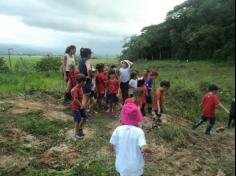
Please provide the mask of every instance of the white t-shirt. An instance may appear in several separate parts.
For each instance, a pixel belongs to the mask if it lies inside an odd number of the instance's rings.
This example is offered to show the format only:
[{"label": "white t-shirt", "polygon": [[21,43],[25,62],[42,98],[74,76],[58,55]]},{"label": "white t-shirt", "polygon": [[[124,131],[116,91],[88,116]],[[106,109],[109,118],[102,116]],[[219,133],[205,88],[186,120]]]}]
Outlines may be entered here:
[{"label": "white t-shirt", "polygon": [[133,95],[135,90],[137,89],[138,84],[138,80],[136,79],[137,80],[131,79],[129,82],[129,87],[130,85],[129,90],[129,95]]},{"label": "white t-shirt", "polygon": [[141,147],[145,145],[146,145],[146,141],[144,133],[142,129],[134,126],[124,125],[119,127],[114,131],[112,136],[110,140],[110,143],[114,145],[116,149],[116,168],[117,172],[119,172],[121,176],[139,176],[143,175],[144,169],[144,160],[143,155],[141,151]]},{"label": "white t-shirt", "polygon": [[67,58],[66,67],[66,71],[70,71],[70,65],[74,65],[74,67],[76,63],[75,62],[75,56],[74,55],[70,56],[69,54],[65,54],[65,55]]},{"label": "white t-shirt", "polygon": [[120,70],[120,82],[125,83],[127,83],[130,79],[130,67],[126,68],[120,68],[119,72]]}]

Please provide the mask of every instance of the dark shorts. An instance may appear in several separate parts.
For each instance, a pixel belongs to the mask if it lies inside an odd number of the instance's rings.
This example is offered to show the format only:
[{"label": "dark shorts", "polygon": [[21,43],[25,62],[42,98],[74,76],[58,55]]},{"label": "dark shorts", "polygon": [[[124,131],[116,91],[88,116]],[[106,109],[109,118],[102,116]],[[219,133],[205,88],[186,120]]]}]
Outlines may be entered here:
[{"label": "dark shorts", "polygon": [[86,81],[86,82],[83,88],[83,92],[86,96],[90,96],[92,92],[92,86],[91,81]]},{"label": "dark shorts", "polygon": [[118,103],[118,96],[117,98],[116,94],[110,94],[112,95],[107,95],[107,101],[110,103]]},{"label": "dark shorts", "polygon": [[96,100],[97,96],[97,95],[95,91],[91,91],[90,97],[93,98],[95,98]]},{"label": "dark shorts", "polygon": [[129,82],[123,83],[122,81],[120,84],[120,88],[121,90],[125,90],[129,89]]},{"label": "dark shorts", "polygon": [[80,122],[81,120],[82,119],[80,110],[73,110],[72,113],[74,122]]}]

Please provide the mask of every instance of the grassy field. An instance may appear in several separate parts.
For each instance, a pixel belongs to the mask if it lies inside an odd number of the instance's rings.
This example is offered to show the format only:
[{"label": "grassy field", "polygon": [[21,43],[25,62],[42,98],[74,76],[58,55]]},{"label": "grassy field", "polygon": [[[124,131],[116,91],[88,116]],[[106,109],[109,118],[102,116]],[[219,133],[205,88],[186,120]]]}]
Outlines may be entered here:
[{"label": "grassy field", "polygon": [[[65,86],[61,73],[43,72],[31,72],[14,72],[0,75],[0,176],[10,176],[14,175],[27,176],[116,176],[114,165],[114,154],[108,142],[114,128],[119,125],[119,118],[103,114],[99,114],[88,122],[85,127],[86,138],[82,141],[75,141],[73,137],[73,124],[71,118],[70,107],[62,105],[62,99]],[[182,62],[178,61],[136,61],[135,68],[141,73],[146,69],[157,69],[160,75],[155,82],[155,88],[163,78],[171,81],[171,88],[167,94],[167,99],[165,109],[167,115],[163,116],[163,124],[159,130],[150,130],[151,122],[143,126],[147,140],[154,152],[151,156],[146,158],[145,176],[194,175],[216,175],[221,172],[228,176],[235,176],[235,137],[234,130],[227,129],[222,133],[216,133],[214,128],[212,137],[203,136],[204,126],[195,131],[191,130],[192,123],[201,116],[198,105],[209,83],[217,83],[220,87],[219,97],[228,108],[235,91],[234,65],[219,64],[203,61]],[[217,121],[216,128],[225,126],[228,117],[223,111],[217,111]],[[93,66],[97,63],[118,64],[116,59],[92,59]],[[34,64],[28,57],[28,63]]]}]

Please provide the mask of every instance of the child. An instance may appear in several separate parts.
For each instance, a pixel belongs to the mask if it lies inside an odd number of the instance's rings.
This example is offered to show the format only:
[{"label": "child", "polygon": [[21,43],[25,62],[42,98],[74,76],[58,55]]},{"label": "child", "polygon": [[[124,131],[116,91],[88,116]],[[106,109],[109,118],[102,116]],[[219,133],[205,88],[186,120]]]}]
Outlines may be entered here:
[{"label": "child", "polygon": [[70,65],[69,67],[70,71],[68,73],[68,77],[67,86],[66,93],[64,97],[64,103],[66,103],[66,104],[71,102],[72,97],[71,96],[71,89],[76,86],[77,82],[76,79],[79,73],[79,69],[78,71],[74,65]]},{"label": "child", "polygon": [[143,131],[140,127],[140,124],[142,120],[142,116],[139,107],[134,103],[126,103],[123,107],[121,114],[121,118],[122,126],[116,128],[111,137],[110,142],[114,147],[116,152],[116,160],[115,164],[117,172],[122,176],[139,176],[143,175],[144,171],[144,159],[143,154],[152,153],[152,152],[148,147],[146,143],[145,135]]},{"label": "child", "polygon": [[92,85],[90,98],[88,104],[88,111],[89,109],[88,113],[88,117],[89,115],[90,117],[94,115],[95,113],[96,115],[96,111],[92,110],[93,109],[96,102],[96,69],[94,68],[92,68],[91,78],[92,82],[91,80]]},{"label": "child", "polygon": [[201,105],[200,105],[202,109],[202,118],[192,127],[193,131],[195,129],[204,123],[204,122],[209,121],[209,124],[206,129],[205,134],[210,135],[211,130],[215,124],[216,116],[215,117],[215,112],[216,108],[220,107],[221,108],[226,112],[229,113],[229,111],[221,104],[219,99],[217,95],[218,89],[219,88],[215,85],[213,84],[209,86],[209,92],[203,97]]},{"label": "child", "polygon": [[118,102],[118,97],[117,97],[119,90],[119,82],[116,78],[115,73],[114,71],[110,71],[109,75],[109,79],[107,83],[107,98],[109,105],[109,107],[110,111],[109,111],[111,114],[115,112],[116,106]]},{"label": "child", "polygon": [[145,108],[147,101],[148,90],[145,84],[145,80],[144,79],[140,79],[139,81],[138,79],[138,88],[142,88],[144,92],[144,94],[142,98],[142,99],[141,103],[142,101],[141,110],[142,114],[144,118],[144,119],[148,119],[146,117],[146,113]]},{"label": "child", "polygon": [[148,90],[147,100],[148,110],[149,115],[152,111],[152,98],[153,84],[153,80],[154,78],[152,76],[151,72],[150,72],[147,79],[145,83]]},{"label": "child", "polygon": [[73,117],[75,125],[75,137],[79,139],[83,138],[84,137],[83,128],[82,130],[83,126],[86,116],[85,118],[85,113],[82,107],[83,93],[83,86],[84,86],[86,81],[86,77],[82,74],[79,74],[77,77],[77,83],[75,87],[71,90],[71,93],[73,100],[71,104],[72,111],[73,113]]},{"label": "child", "polygon": [[138,85],[137,86],[138,82],[137,78],[137,74],[138,73],[135,72],[131,73],[130,79],[131,78],[129,82],[129,91],[128,94],[129,92],[129,97],[133,97],[133,94]]},{"label": "child", "polygon": [[160,88],[156,90],[153,100],[153,108],[155,115],[154,119],[153,119],[154,121],[152,127],[153,128],[159,127],[158,126],[158,122],[159,124],[161,116],[163,112],[163,111],[165,96],[166,91],[170,88],[170,82],[165,80],[160,82]]},{"label": "child", "polygon": [[228,128],[230,128],[235,126],[235,96],[232,101],[230,112],[228,124]]},{"label": "child", "polygon": [[105,75],[104,68],[104,64],[99,64],[95,67],[97,67],[98,72],[96,76],[96,88],[97,94],[98,98],[97,96],[98,109],[101,110],[102,106],[102,102],[104,99],[106,87],[107,76]]},{"label": "child", "polygon": [[129,85],[130,75],[130,71],[133,65],[133,63],[127,60],[123,60],[125,61],[121,61],[122,67],[121,69],[120,67],[119,73],[120,79],[119,77],[120,83],[120,87],[122,95],[123,103],[123,105],[125,101],[129,96],[128,92],[129,90]]}]

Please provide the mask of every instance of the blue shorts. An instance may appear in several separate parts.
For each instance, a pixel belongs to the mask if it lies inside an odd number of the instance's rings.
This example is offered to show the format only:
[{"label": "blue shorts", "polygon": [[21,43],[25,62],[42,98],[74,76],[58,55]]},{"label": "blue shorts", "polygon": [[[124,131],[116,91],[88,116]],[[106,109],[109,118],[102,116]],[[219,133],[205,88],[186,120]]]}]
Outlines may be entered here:
[{"label": "blue shorts", "polygon": [[120,88],[121,90],[125,90],[129,89],[129,81],[125,83],[121,82],[120,84]]},{"label": "blue shorts", "polygon": [[80,110],[73,110],[72,115],[73,113],[73,118],[74,122],[80,122],[81,120],[82,119]]},{"label": "blue shorts", "polygon": [[116,94],[110,94],[112,95],[107,95],[107,101],[110,103],[118,103],[118,96],[117,98]]}]

